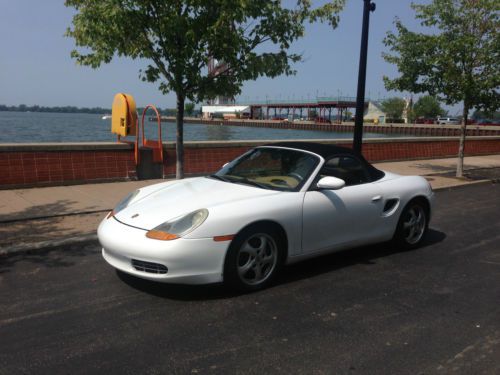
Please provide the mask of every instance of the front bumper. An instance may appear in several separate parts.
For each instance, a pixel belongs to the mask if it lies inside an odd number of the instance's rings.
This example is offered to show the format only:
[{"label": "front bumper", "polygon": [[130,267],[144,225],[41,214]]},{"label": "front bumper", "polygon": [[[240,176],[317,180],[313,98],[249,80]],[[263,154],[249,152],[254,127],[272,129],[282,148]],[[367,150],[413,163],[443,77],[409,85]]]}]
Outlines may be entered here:
[{"label": "front bumper", "polygon": [[[212,238],[192,239],[181,238],[169,241],[163,241],[150,239],[145,236],[147,231],[122,224],[113,217],[102,221],[98,229],[98,238],[103,248],[102,255],[108,263],[117,269],[140,278],[162,282],[185,284],[208,284],[222,281],[224,260],[230,242],[215,242]],[[155,273],[147,272],[139,267],[133,267],[132,260],[153,263],[164,266],[168,269],[166,273]]]}]

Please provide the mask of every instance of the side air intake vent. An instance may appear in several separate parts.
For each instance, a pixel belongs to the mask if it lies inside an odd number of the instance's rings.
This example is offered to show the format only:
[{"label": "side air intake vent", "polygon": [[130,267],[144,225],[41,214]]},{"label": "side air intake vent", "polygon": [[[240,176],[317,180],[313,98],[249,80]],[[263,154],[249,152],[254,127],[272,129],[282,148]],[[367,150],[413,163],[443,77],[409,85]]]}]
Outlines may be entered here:
[{"label": "side air intake vent", "polygon": [[383,208],[384,213],[386,213],[390,211],[395,207],[399,200],[395,198],[387,200],[384,206],[384,210]]}]

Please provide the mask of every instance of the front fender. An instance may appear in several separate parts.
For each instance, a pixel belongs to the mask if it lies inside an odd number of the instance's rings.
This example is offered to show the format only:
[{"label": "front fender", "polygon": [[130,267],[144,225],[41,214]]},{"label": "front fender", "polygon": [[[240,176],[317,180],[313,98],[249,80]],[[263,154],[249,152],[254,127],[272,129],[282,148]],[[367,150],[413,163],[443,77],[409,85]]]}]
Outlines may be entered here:
[{"label": "front fender", "polygon": [[209,208],[209,215],[206,221],[197,229],[184,237],[193,239],[236,234],[245,227],[254,223],[265,220],[275,222],[283,227],[287,237],[288,243],[288,253],[292,256],[301,252],[302,216],[302,209],[304,196],[304,192],[284,192],[276,196],[268,196],[230,203],[225,204]]}]

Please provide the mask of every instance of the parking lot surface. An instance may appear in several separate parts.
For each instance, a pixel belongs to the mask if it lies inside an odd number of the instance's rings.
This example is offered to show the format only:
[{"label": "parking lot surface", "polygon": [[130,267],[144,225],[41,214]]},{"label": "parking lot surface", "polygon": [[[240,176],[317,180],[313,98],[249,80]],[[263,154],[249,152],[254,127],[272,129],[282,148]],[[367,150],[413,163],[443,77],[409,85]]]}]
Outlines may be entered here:
[{"label": "parking lot surface", "polygon": [[0,257],[0,374],[32,373],[63,374],[91,373],[246,374],[292,373],[297,374],[493,374],[500,372],[500,184],[484,184],[437,192],[435,213],[425,246],[413,251],[403,252],[384,244],[345,251],[287,267],[274,286],[261,292],[242,295],[235,294],[218,285],[195,287],[157,284],[118,274],[102,260],[97,242]]}]

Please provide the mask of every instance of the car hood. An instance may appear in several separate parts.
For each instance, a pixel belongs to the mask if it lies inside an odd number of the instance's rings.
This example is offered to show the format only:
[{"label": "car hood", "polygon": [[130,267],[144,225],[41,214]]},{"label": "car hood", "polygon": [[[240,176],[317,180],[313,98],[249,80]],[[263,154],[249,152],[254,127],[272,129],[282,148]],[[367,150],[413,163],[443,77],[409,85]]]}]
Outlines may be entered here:
[{"label": "car hood", "polygon": [[209,210],[209,218],[211,207],[226,204],[233,202],[280,194],[280,191],[268,190],[246,185],[220,181],[205,177],[194,178],[181,180],[166,184],[160,184],[158,189],[143,196],[139,195],[129,206],[115,215],[116,219],[125,224],[146,230],[150,230],[167,221],[199,209],[205,208]]}]

